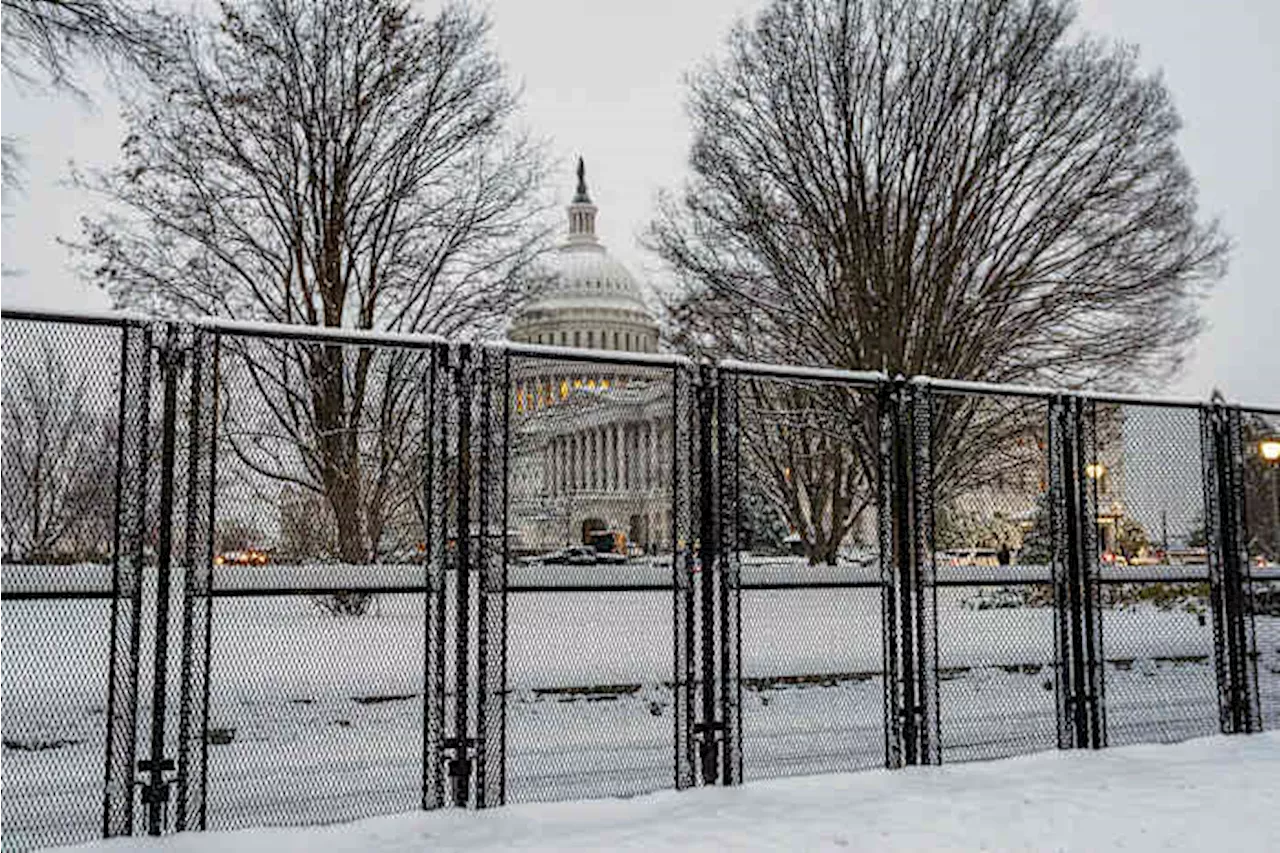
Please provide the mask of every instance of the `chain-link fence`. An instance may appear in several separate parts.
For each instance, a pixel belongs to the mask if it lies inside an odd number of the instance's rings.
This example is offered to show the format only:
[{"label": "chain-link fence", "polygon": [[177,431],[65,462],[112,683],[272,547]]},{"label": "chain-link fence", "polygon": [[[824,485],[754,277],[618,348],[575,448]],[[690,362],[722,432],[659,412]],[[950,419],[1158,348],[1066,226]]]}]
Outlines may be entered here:
[{"label": "chain-link fence", "polygon": [[1099,577],[1108,742],[1115,745],[1147,741],[1173,741],[1215,733],[1219,728],[1218,688],[1213,657],[1215,629],[1205,531],[1205,486],[1202,465],[1202,411],[1188,407],[1098,404],[1091,413],[1096,427],[1097,458],[1086,472],[1096,501],[1100,573]]},{"label": "chain-link fence", "polygon": [[144,439],[146,383],[138,354],[142,329],[124,323],[50,323],[7,318],[3,325],[3,604],[3,814],[5,843],[16,848],[78,842],[98,837],[115,815],[104,816],[104,759],[131,762],[134,746],[130,735],[138,699],[137,671],[113,680],[115,658],[132,659],[130,648],[141,642],[133,627],[140,598],[137,570],[150,531],[144,518],[122,513],[138,503],[122,499],[121,492],[145,489]]},{"label": "chain-link fence", "polygon": [[884,764],[883,588],[879,539],[878,471],[880,449],[877,397],[869,383],[783,372],[764,372],[746,368],[725,371],[721,378],[720,445],[726,557],[738,602],[730,635],[740,653],[740,672],[732,675],[739,688],[734,703],[741,712],[724,716],[730,725],[737,719],[741,769],[727,768],[744,779],[866,769]]},{"label": "chain-link fence", "polygon": [[505,802],[627,795],[688,784],[689,684],[676,648],[688,642],[690,551],[690,449],[693,405],[689,372],[682,367],[626,358],[573,359],[563,356],[513,355],[509,364],[508,469],[505,683],[501,698],[505,716]]},{"label": "chain-link fence", "polygon": [[413,336],[222,323],[187,324],[5,312],[3,324],[4,835],[13,849],[143,832],[329,822],[415,809],[610,796],[776,776],[950,761],[1280,727],[1280,411],[990,386],[731,362],[697,365],[675,356],[449,342]]},{"label": "chain-link fence", "polygon": [[1052,748],[1058,744],[1055,690],[1059,689],[1055,640],[1054,544],[1050,498],[1049,405],[1044,399],[940,392],[932,396],[931,425],[933,452],[933,555],[936,566],[939,705],[942,761],[997,757]]}]

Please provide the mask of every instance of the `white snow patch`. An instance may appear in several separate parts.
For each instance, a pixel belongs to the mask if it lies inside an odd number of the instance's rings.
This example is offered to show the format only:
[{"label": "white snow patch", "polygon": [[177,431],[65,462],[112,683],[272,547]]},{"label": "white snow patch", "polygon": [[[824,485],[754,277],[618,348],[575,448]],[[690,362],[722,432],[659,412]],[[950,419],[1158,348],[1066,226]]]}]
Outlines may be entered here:
[{"label": "white snow patch", "polygon": [[324,827],[182,834],[161,839],[122,839],[64,849],[110,853],[165,851],[196,853],[229,850],[269,853],[293,851],[373,851],[391,853],[437,849],[470,851],[655,850],[872,850],[876,851],[1063,850],[1208,850],[1259,851],[1280,849],[1280,810],[1274,805],[1280,772],[1280,732],[1252,736],[1214,737],[1165,746],[1139,745],[1094,752],[1050,752],[993,762],[768,781],[737,787],[661,793],[628,799],[521,805],[484,812],[411,813]]}]

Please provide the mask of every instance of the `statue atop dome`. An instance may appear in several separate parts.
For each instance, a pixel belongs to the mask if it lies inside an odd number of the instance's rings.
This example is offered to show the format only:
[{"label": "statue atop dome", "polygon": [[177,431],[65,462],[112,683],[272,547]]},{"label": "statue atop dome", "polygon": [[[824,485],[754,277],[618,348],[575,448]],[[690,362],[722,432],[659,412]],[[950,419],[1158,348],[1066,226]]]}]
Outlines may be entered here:
[{"label": "statue atop dome", "polygon": [[591,202],[588,192],[585,179],[585,167],[583,158],[579,156],[577,166],[577,186],[575,195],[573,199],[573,203],[577,204],[579,203],[590,204]]}]

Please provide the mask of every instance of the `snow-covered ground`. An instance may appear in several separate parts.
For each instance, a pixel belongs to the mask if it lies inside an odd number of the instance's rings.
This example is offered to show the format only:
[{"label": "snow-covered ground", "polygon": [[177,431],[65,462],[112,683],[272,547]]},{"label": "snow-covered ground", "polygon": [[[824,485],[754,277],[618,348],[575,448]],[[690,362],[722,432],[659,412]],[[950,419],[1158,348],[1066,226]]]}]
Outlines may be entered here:
[{"label": "snow-covered ground", "polygon": [[1210,738],[1173,745],[1140,745],[1095,752],[1045,753],[986,763],[752,782],[740,787],[667,792],[633,798],[514,806],[483,812],[408,813],[325,827],[183,834],[160,839],[123,839],[74,847],[80,853],[210,853],[214,851],[410,853],[428,849],[470,851],[656,850],[1071,851],[1269,851],[1280,849],[1280,808],[1275,808],[1276,784],[1280,777],[1280,733]]},{"label": "snow-covered ground", "polygon": [[[326,616],[304,599],[251,597],[215,601],[210,725],[231,741],[210,746],[209,819],[213,829],[337,821],[412,810],[418,804],[421,772],[423,604],[420,594],[381,595],[374,614],[353,620]],[[509,597],[508,802],[641,794],[672,786],[672,601],[669,591],[520,593]],[[742,601],[744,769],[747,779],[868,769],[883,765],[883,696],[879,594],[875,589],[744,591]],[[92,838],[100,820],[108,605],[103,601],[4,601],[4,831],[6,848]],[[997,757],[1052,748],[1055,744],[1052,613],[1046,608],[974,609],[971,589],[939,589],[940,694],[944,762]],[[1218,727],[1211,630],[1196,614],[1142,607],[1104,611],[1110,743],[1180,740],[1215,733]],[[1261,688],[1268,728],[1280,728],[1280,618],[1258,620]],[[143,669],[140,722],[149,719],[150,672]]]}]

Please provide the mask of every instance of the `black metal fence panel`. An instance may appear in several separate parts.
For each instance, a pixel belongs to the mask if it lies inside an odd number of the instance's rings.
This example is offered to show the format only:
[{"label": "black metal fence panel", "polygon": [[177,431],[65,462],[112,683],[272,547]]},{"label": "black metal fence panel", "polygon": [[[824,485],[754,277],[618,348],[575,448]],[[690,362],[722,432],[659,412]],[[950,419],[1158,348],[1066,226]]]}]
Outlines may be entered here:
[{"label": "black metal fence panel", "polygon": [[690,654],[686,574],[690,573],[688,424],[692,406],[687,376],[677,368],[618,360],[612,363],[512,355],[507,369],[508,469],[505,701],[506,802],[625,795],[688,784],[688,675],[681,657]]},{"label": "black metal fence panel", "polygon": [[306,329],[4,314],[3,544],[5,845],[18,848],[145,832],[331,822],[399,811],[608,796],[776,776],[950,761],[1280,727],[1280,414],[1213,403],[1194,405],[735,363],[698,365],[667,356],[483,345]]},{"label": "black metal fence panel", "polygon": [[725,714],[726,725],[740,732],[740,779],[846,771],[885,764],[882,605],[877,499],[879,450],[878,401],[874,389],[798,376],[725,372],[721,377],[721,512],[727,534],[723,543],[730,572],[723,619],[729,627],[726,691],[738,686],[740,718]]},{"label": "black metal fence panel", "polygon": [[1251,579],[1251,603],[1255,634],[1255,662],[1262,728],[1268,730],[1280,729],[1280,413],[1245,410],[1240,411],[1240,431],[1245,542]]},{"label": "black metal fence panel", "polygon": [[132,786],[138,692],[138,657],[143,562],[147,545],[147,479],[152,470],[147,445],[147,405],[150,382],[145,343],[150,331],[126,324],[89,325],[6,319],[3,326],[3,539],[4,827],[6,844],[19,848],[74,842],[129,831],[133,820]]},{"label": "black metal fence panel", "polygon": [[425,684],[445,684],[440,642],[447,556],[456,545],[456,531],[445,533],[434,520],[450,497],[449,461],[433,454],[432,430],[445,431],[430,415],[442,389],[433,350],[226,334],[217,337],[217,431],[212,460],[216,470],[212,543],[212,616],[208,628],[207,721],[199,726],[207,759],[207,825],[214,828],[328,822],[438,805],[442,798],[442,725],[446,695],[426,696]]},{"label": "black metal fence panel", "polygon": [[1049,458],[1049,403],[1044,400],[1007,396],[936,393],[932,407],[934,558],[936,562],[939,705],[942,760],[947,761],[993,758],[1059,746],[1059,695],[1063,693],[1058,666],[1054,568],[1060,549],[1055,537]]},{"label": "black metal fence panel", "polygon": [[1206,503],[1202,458],[1202,412],[1193,408],[1098,404],[1093,415],[1097,437],[1097,457],[1086,470],[1096,502],[1108,744],[1117,745],[1134,742],[1182,740],[1219,731],[1219,686],[1215,677],[1215,621],[1211,598],[1211,570],[1205,548]]}]

